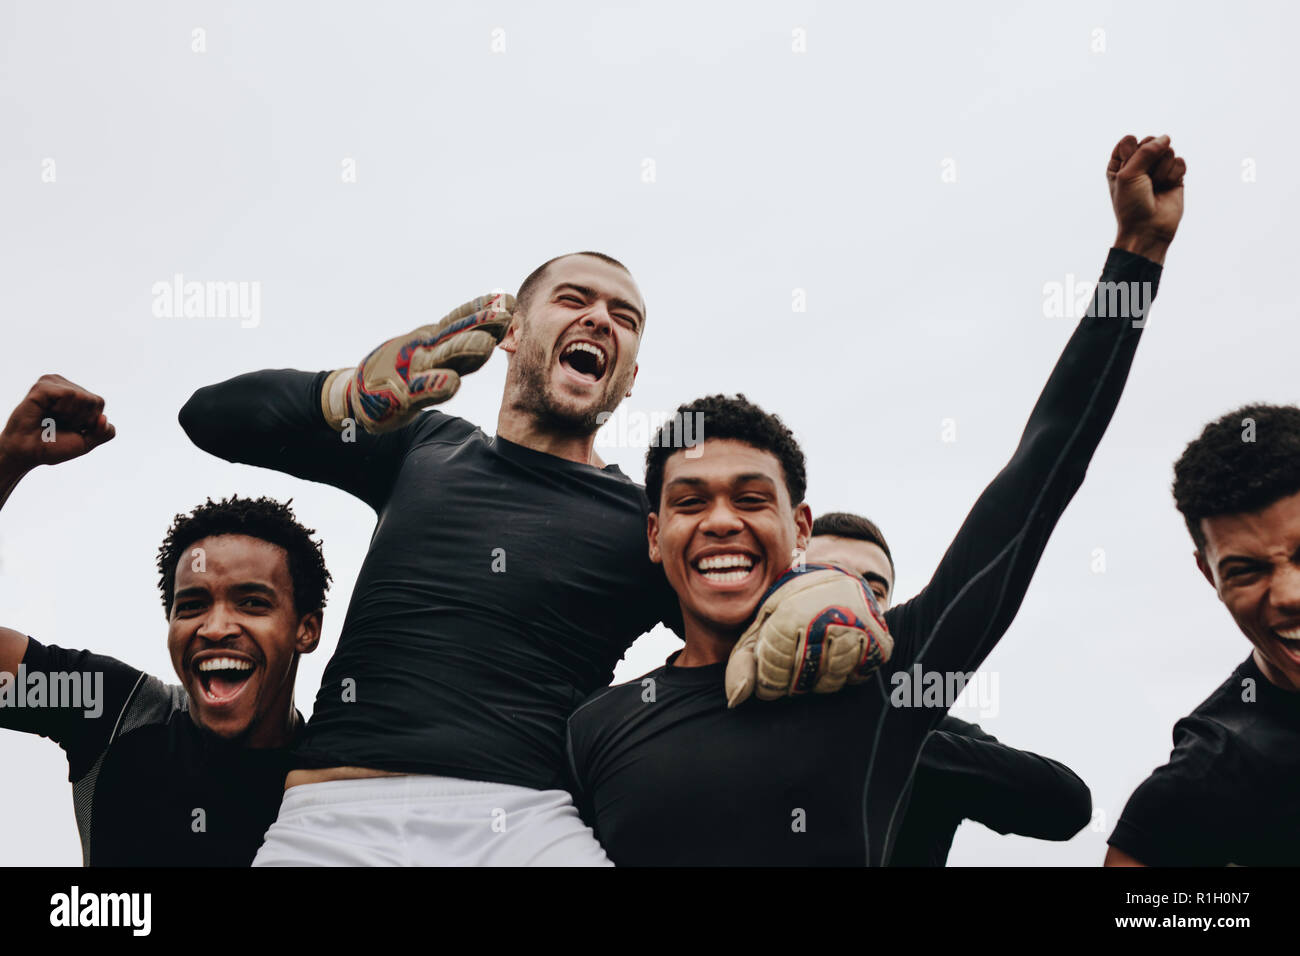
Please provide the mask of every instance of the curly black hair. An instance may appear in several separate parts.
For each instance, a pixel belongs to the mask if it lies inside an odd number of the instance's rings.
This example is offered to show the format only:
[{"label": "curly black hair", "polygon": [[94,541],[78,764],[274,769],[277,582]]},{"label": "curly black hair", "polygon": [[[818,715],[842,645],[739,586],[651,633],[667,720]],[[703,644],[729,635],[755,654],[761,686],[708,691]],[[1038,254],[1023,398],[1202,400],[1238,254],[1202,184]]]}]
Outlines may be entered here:
[{"label": "curly black hair", "polygon": [[737,440],[774,455],[782,465],[786,485],[793,505],[803,503],[806,492],[806,465],[804,455],[794,435],[781,419],[747,400],[743,394],[728,396],[719,394],[701,398],[678,407],[674,415],[663,424],[653,438],[646,454],[645,487],[652,511],[659,511],[665,463],[674,453],[712,439]]},{"label": "curly black hair", "polygon": [[295,612],[300,615],[324,609],[331,577],[325,565],[321,543],[311,538],[315,531],[301,526],[290,507],[292,500],[283,503],[268,497],[253,499],[233,496],[215,503],[210,498],[187,515],[176,515],[158,551],[157,562],[164,612],[169,618],[174,597],[176,568],[180,559],[192,544],[205,538],[225,534],[239,534],[261,539],[284,549],[288,556],[288,569],[292,581]]},{"label": "curly black hair", "polygon": [[1243,406],[1206,425],[1200,435],[1189,443],[1174,466],[1173,496],[1198,550],[1204,550],[1205,538],[1200,523],[1202,518],[1260,511],[1284,497],[1300,492],[1300,407],[1259,403]]}]

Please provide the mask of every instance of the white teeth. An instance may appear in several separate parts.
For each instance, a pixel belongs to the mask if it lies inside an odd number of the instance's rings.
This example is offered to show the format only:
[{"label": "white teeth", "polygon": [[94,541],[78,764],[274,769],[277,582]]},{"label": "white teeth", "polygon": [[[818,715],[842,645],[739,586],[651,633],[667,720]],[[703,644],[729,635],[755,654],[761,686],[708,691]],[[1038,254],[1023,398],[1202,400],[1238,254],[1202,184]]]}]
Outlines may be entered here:
[{"label": "white teeth", "polygon": [[606,364],[606,356],[601,350],[590,344],[585,342],[575,342],[566,348],[562,354],[567,355],[577,351],[581,351],[589,353],[597,357],[599,370],[603,371]]},{"label": "white teeth", "polygon": [[1279,636],[1288,641],[1300,641],[1300,628],[1296,628],[1292,629],[1275,631]]},{"label": "white teeth", "polygon": [[697,569],[701,571],[709,571],[730,568],[742,568],[747,570],[753,567],[753,560],[745,554],[722,554],[701,558],[696,565]]},{"label": "white teeth", "polygon": [[703,573],[708,580],[719,583],[731,583],[741,581],[748,577],[749,571],[734,571],[728,572],[708,571]]},{"label": "white teeth", "polygon": [[222,670],[252,670],[254,666],[251,662],[229,658],[216,658],[203,661],[198,666],[198,671],[203,672]]}]

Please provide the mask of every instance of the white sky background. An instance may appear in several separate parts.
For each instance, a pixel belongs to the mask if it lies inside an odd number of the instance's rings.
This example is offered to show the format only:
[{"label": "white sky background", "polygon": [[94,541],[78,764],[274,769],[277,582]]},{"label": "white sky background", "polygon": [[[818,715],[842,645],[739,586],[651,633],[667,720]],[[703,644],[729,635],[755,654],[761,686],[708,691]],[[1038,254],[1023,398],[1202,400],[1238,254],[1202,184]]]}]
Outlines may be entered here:
[{"label": "white sky background", "polygon": [[[212,458],[188,444],[175,414],[195,387],[260,367],[332,368],[355,363],[371,346],[496,287],[510,289],[550,255],[593,247],[626,261],[647,297],[649,319],[631,411],[665,411],[701,394],[741,390],[793,426],[809,459],[811,506],[864,512],[882,524],[898,562],[898,600],[922,588],[977,495],[1008,458],[1074,320],[1044,317],[1044,283],[1096,279],[1115,231],[1103,170],[1119,136],[1168,133],[1188,164],[1186,212],[1123,400],[1082,489],[1057,528],[1018,618],[984,668],[998,675],[997,717],[972,716],[1004,742],[1063,760],[1089,783],[1104,820],[1065,845],[1001,836],[969,823],[957,834],[951,864],[1096,865],[1128,794],[1169,752],[1172,723],[1209,695],[1249,648],[1190,560],[1191,545],[1169,495],[1172,461],[1207,420],[1248,401],[1296,402],[1297,311],[1296,12],[1284,4],[926,3],[565,4],[563,14],[532,4],[279,3],[48,3],[0,2],[0,315],[0,401],[6,414],[41,372],[58,372],[104,395],[119,438],[85,459],[29,475],[0,516],[0,621],[52,644],[95,649],[172,680],[153,559],[172,514],[229,492],[292,497],[300,519],[320,532],[334,580],[321,648],[300,667],[298,705],[308,713],[374,524],[370,509],[339,491]],[[0,733],[1,864],[77,864],[80,860],[64,753],[47,739]],[[150,286],[179,272],[188,279],[260,281],[262,320],[154,318]],[[449,410],[493,430],[506,364],[500,355],[465,383]],[[679,642],[662,630],[632,648],[617,675],[626,680],[656,666]],[[603,447],[601,453],[639,480],[644,447]],[[356,159],[357,183],[341,183],[341,163]],[[792,53],[793,29],[807,30],[807,53]],[[190,51],[195,27],[206,29],[207,53]],[[792,290],[806,289],[807,312],[792,312]],[[943,419],[955,419],[957,442],[940,441]],[[40,181],[44,159],[55,160],[56,183]],[[1094,548],[1105,549],[1105,574],[1091,571]],[[492,53],[493,28],[504,29],[505,53]]]}]

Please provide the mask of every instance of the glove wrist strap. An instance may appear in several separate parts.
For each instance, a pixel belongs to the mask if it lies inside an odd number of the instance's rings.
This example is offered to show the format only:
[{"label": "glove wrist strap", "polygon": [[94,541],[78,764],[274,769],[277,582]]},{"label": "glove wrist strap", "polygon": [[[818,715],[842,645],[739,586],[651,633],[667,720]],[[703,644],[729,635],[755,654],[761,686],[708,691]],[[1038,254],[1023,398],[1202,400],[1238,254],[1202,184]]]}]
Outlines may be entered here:
[{"label": "glove wrist strap", "polygon": [[352,417],[349,399],[351,381],[356,372],[356,367],[332,371],[326,380],[321,392],[321,405],[324,418],[335,431],[343,431],[345,420]]}]

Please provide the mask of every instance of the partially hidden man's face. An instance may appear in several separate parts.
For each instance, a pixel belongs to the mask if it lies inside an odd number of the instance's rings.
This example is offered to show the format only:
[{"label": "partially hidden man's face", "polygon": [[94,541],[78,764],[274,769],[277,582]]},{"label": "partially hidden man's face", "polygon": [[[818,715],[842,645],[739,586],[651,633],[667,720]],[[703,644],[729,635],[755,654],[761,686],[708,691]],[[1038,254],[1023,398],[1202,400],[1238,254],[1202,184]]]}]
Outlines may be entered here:
[{"label": "partially hidden man's face", "polygon": [[637,353],[645,319],[644,301],[632,277],[623,269],[590,256],[574,255],[560,259],[547,269],[524,314],[518,312],[500,347],[512,356],[509,375],[526,407],[537,412],[549,427],[581,436],[596,431],[601,422],[600,414],[612,412],[631,389],[637,370]]},{"label": "partially hidden man's face", "polygon": [[663,565],[668,580],[679,597],[684,617],[694,618],[715,633],[739,635],[755,611],[760,597],[792,563],[795,550],[806,548],[812,517],[807,504],[792,504],[780,461],[772,454],[736,440],[706,440],[692,449],[678,451],[666,461],[658,512],[648,515],[650,560]]},{"label": "partially hidden man's face", "polygon": [[1292,690],[1300,690],[1300,492],[1280,500],[1257,513],[1226,515],[1202,519],[1201,526],[1207,541],[1202,553],[1196,555],[1198,567],[1213,586],[1236,623],[1255,648],[1255,657],[1262,671],[1274,684]]},{"label": "partially hidden man's face", "polygon": [[811,538],[806,555],[807,562],[811,564],[826,564],[835,565],[865,578],[882,612],[889,609],[892,593],[893,573],[888,556],[879,545],[859,539],[819,534]]},{"label": "partially hidden man's face", "polygon": [[191,716],[200,727],[220,737],[256,747],[277,745],[292,707],[298,654],[313,651],[320,637],[321,613],[296,614],[287,551],[269,542],[245,535],[226,534],[198,540],[184,551],[176,569],[174,598],[169,617],[168,647],[175,670],[189,696]]}]

